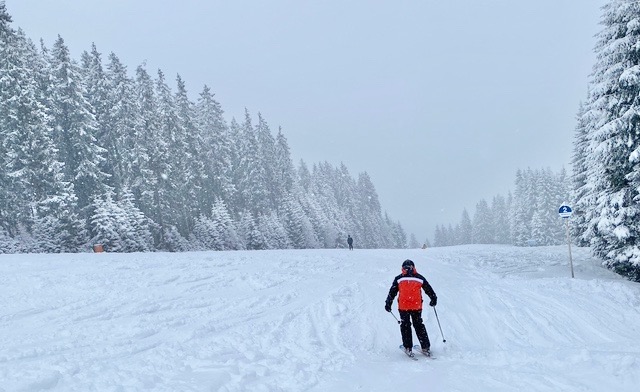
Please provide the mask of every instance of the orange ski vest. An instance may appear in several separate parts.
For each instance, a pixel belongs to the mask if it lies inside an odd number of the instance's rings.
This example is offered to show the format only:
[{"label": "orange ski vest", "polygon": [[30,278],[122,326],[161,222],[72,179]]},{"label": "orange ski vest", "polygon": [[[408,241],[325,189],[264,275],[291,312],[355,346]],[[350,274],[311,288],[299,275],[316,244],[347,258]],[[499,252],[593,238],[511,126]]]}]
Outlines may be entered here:
[{"label": "orange ski vest", "polygon": [[414,269],[414,273],[410,275],[403,270],[403,273],[395,278],[389,291],[387,302],[390,304],[398,293],[398,310],[421,310],[423,301],[422,298],[422,290],[432,299],[437,297],[429,283],[421,274],[419,274]]}]

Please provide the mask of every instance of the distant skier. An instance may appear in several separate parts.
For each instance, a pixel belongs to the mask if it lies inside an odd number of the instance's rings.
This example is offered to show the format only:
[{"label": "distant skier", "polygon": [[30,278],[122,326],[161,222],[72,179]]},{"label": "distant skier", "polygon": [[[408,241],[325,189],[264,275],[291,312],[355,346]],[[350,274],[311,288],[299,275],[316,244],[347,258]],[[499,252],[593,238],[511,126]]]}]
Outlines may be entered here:
[{"label": "distant skier", "polygon": [[412,351],[413,343],[411,326],[413,321],[415,331],[421,346],[421,350],[425,355],[430,356],[430,341],[422,317],[422,289],[429,296],[430,300],[429,306],[436,306],[437,302],[437,297],[434,291],[428,282],[422,275],[418,273],[412,260],[406,259],[402,265],[402,273],[395,277],[388,294],[385,305],[385,310],[391,313],[391,305],[397,293],[398,295],[398,307],[401,323],[400,327],[404,349],[406,354],[413,358],[414,355]]},{"label": "distant skier", "polygon": [[347,240],[347,241],[349,248],[349,250],[353,250],[353,239],[349,234]]}]

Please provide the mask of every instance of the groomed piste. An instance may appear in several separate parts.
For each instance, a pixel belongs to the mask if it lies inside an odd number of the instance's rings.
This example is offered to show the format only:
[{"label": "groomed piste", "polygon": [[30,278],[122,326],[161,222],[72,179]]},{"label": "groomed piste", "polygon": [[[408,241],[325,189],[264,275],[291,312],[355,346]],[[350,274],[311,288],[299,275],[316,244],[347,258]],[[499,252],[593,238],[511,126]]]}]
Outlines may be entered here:
[{"label": "groomed piste", "polygon": [[[640,380],[640,286],[603,269],[585,248],[573,249],[575,279],[571,279],[567,246],[531,248],[475,245],[417,250],[306,250],[112,254],[1,255],[0,265],[0,391],[358,391],[637,391]],[[436,360],[410,361],[399,348],[400,334],[397,323],[383,307],[390,284],[406,258],[414,260],[418,271],[428,279],[438,296],[437,309],[444,337],[440,333],[432,309],[426,305],[423,313]]]}]

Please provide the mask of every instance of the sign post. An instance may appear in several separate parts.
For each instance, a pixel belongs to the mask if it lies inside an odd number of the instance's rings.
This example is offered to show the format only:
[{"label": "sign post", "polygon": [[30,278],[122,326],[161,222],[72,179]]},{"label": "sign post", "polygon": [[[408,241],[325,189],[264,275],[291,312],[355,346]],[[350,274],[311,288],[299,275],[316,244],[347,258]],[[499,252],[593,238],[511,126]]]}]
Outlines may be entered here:
[{"label": "sign post", "polygon": [[571,277],[574,278],[574,273],[572,260],[571,245],[570,233],[568,220],[572,214],[572,210],[570,206],[566,205],[561,205],[558,212],[560,217],[565,221],[567,240],[569,252],[570,265],[571,271]]}]

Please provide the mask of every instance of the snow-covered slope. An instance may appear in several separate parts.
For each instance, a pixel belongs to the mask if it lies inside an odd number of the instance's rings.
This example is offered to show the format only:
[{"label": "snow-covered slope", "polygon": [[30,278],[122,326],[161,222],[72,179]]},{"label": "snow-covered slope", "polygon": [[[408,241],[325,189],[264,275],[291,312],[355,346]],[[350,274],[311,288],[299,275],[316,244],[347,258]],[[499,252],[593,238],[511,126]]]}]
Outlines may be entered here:
[{"label": "snow-covered slope", "polygon": [[[122,254],[0,255],[0,391],[392,391],[637,391],[640,384],[640,285],[625,280],[598,266],[586,249],[574,249],[575,280],[570,278],[567,247],[521,248],[502,246],[468,246],[419,250],[328,250]],[[413,258],[419,271],[428,278],[439,297],[437,308],[446,344],[441,335],[431,307],[423,312],[437,360],[409,361],[399,349],[400,335],[396,320],[383,309],[387,291],[404,258]]]}]

